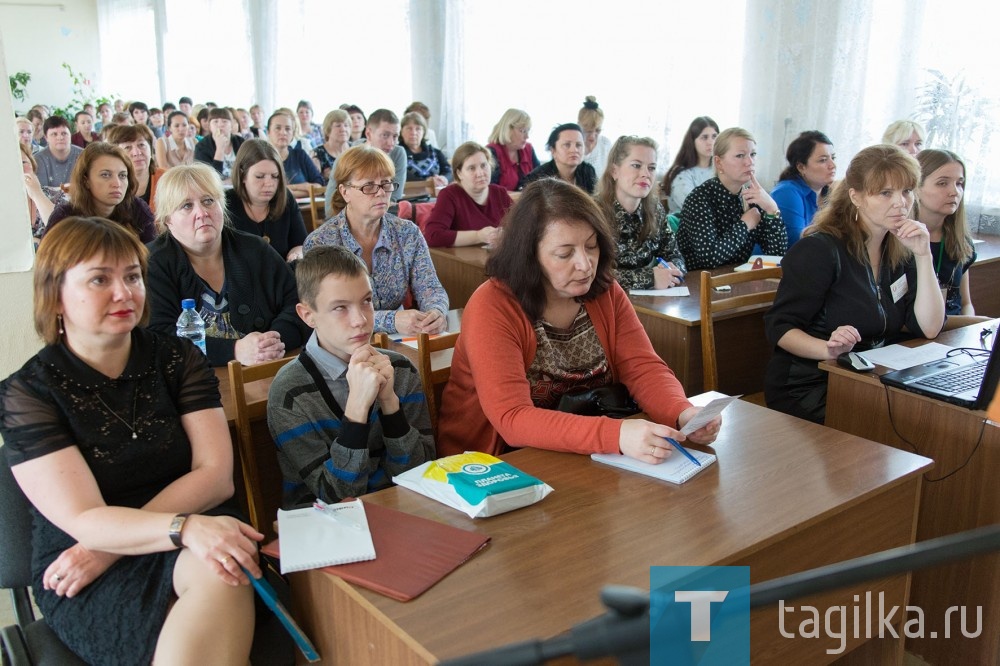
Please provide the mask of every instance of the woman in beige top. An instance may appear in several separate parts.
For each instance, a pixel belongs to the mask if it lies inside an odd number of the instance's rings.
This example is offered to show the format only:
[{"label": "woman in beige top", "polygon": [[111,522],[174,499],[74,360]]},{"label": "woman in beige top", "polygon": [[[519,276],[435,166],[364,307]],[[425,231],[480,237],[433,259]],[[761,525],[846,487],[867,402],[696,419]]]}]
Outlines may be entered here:
[{"label": "woman in beige top", "polygon": [[191,134],[191,128],[187,116],[181,111],[173,111],[168,118],[169,134],[156,139],[155,153],[158,168],[166,169],[183,164],[192,164],[194,160],[194,140]]}]

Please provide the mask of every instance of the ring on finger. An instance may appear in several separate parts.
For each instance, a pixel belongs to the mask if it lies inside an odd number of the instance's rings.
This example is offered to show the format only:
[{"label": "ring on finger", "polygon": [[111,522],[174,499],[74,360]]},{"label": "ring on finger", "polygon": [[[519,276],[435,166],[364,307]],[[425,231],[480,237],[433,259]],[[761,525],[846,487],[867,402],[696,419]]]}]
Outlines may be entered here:
[{"label": "ring on finger", "polygon": [[227,556],[220,559],[219,560],[220,564],[224,567],[226,566],[228,562],[231,558]]},{"label": "ring on finger", "polygon": [[63,576],[62,576],[59,574],[53,574],[53,578],[57,583],[63,580]]}]

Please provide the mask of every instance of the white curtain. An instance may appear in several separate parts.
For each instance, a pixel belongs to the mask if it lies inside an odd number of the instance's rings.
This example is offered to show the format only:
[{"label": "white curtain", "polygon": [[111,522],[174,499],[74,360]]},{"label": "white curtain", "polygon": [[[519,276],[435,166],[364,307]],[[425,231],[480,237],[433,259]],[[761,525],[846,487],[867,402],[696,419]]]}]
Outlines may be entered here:
[{"label": "white curtain", "polygon": [[159,106],[160,89],[154,11],[152,0],[96,0],[101,59],[100,95],[127,100],[149,100],[151,106]]},{"label": "white curtain", "polygon": [[450,0],[445,25],[445,109],[450,146],[469,139],[484,143],[494,124],[509,106],[526,110],[532,118],[531,141],[542,162],[549,158],[544,146],[551,128],[562,123],[575,121],[586,96],[594,95],[605,113],[604,132],[612,141],[622,134],[649,135],[660,143],[659,162],[664,171],[675,153],[692,118],[710,114],[723,126],[737,124],[744,3],[740,0],[721,0],[708,9],[699,3],[655,3],[638,0],[621,0],[610,5],[582,5],[574,0],[509,0],[501,4],[461,0]]},{"label": "white curtain", "polygon": [[741,117],[745,127],[755,135],[758,145],[758,179],[770,189],[786,163],[784,153],[788,143],[804,130],[821,130],[833,140],[841,176],[853,154],[865,146],[879,142],[884,128],[895,119],[906,117],[909,100],[905,100],[916,69],[916,54],[910,25],[920,16],[924,0],[907,0],[906,12],[896,13],[889,7],[897,1],[853,0],[819,3],[807,1],[749,0],[747,4],[746,36]]}]

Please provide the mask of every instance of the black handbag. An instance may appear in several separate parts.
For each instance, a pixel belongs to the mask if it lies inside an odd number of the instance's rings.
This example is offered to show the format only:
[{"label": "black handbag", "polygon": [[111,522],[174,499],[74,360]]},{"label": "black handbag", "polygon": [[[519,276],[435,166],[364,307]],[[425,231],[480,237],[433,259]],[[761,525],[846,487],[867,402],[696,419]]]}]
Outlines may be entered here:
[{"label": "black handbag", "polygon": [[558,411],[587,416],[608,416],[614,418],[624,418],[641,412],[640,408],[630,395],[626,386],[620,383],[615,383],[606,386],[588,389],[578,389],[572,390],[562,395],[557,407]]}]

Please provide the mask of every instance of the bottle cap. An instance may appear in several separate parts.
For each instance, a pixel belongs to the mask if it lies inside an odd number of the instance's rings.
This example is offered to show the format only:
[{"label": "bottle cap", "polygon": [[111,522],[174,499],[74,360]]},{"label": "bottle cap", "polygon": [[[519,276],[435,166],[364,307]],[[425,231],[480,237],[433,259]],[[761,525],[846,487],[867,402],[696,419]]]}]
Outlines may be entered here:
[{"label": "bottle cap", "polygon": [[183,309],[194,309],[195,305],[195,299],[183,299],[181,304]]}]

